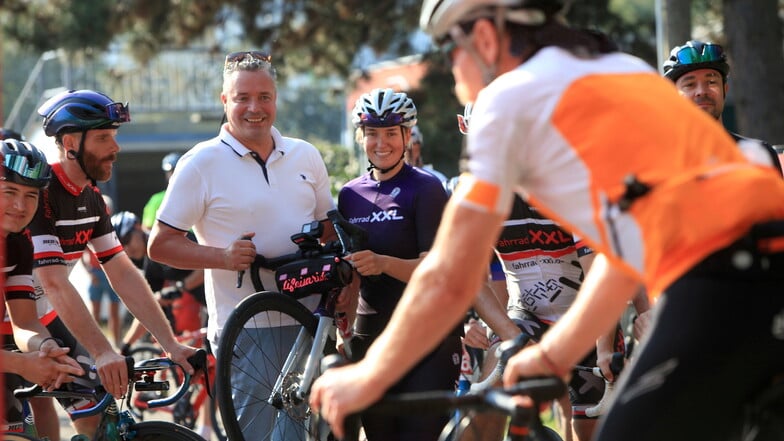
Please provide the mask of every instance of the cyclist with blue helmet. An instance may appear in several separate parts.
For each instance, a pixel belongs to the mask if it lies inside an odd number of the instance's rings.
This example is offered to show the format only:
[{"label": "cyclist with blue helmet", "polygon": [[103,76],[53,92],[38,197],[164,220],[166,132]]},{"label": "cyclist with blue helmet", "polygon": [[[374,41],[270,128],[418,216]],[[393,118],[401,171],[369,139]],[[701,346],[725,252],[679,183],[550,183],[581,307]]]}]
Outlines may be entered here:
[{"label": "cyclist with blue helmet", "polygon": [[[27,229],[37,209],[41,190],[49,184],[51,169],[43,153],[30,143],[10,138],[0,142],[0,161],[0,210],[2,218],[0,233],[5,241],[5,260],[2,271],[5,279],[3,290],[6,313],[1,327],[4,350],[0,351],[1,364],[5,373],[5,413],[0,430],[16,431],[22,424],[21,404],[13,396],[12,391],[23,384],[22,378],[41,385],[50,391],[73,379],[72,375],[83,375],[84,371],[75,360],[67,355],[70,349],[61,345],[38,320],[32,274],[33,248]],[[16,351],[17,347],[24,352]]]},{"label": "cyclist with blue helmet", "polygon": [[[95,254],[117,293],[131,312],[145,324],[174,360],[192,371],[186,359],[196,351],[177,342],[149,287],[126,253],[113,228],[103,199],[94,182],[109,180],[120,148],[116,140],[118,126],[131,120],[127,105],[113,100],[104,94],[90,90],[68,90],[53,96],[38,109],[46,135],[54,138],[59,151],[59,159],[54,165],[49,187],[39,202],[39,209],[30,227],[34,247],[36,291],[39,295],[39,314],[43,323],[57,327],[63,335],[57,337],[71,342],[74,347],[83,345],[95,361],[84,358],[85,364],[95,364],[101,383],[109,393],[118,398],[126,394],[128,381],[125,361],[103,334],[69,278],[69,274],[87,247]],[[74,421],[78,433],[91,435],[95,428],[96,419],[87,418]]]}]

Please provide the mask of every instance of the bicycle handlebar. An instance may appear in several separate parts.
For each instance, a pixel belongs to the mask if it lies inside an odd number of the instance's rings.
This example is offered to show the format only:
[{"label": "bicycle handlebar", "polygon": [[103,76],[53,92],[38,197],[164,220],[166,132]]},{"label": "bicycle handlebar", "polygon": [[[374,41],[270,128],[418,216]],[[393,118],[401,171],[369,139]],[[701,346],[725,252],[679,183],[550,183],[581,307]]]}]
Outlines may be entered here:
[{"label": "bicycle handlebar", "polygon": [[[84,398],[97,402],[93,406],[81,410],[77,410],[70,413],[72,420],[99,414],[114,401],[113,396],[105,391],[101,384],[92,389],[87,389],[70,391],[61,389],[47,392],[38,384],[24,388],[19,388],[14,391],[14,396],[19,399],[27,399],[38,396],[61,398]],[[158,386],[159,390],[168,389],[168,384],[153,381],[154,372],[171,368],[171,366],[180,366],[168,358],[156,358],[144,360],[137,363],[131,356],[125,358],[130,382],[137,388],[153,385]],[[147,402],[149,408],[171,405],[186,394],[190,384],[191,376],[183,369],[184,378],[175,394],[167,397]],[[207,352],[203,349],[198,349],[192,356],[187,359],[196,371],[207,369]],[[95,371],[96,367],[92,365],[91,370]]]},{"label": "bicycle handlebar", "polygon": [[365,230],[349,222],[335,209],[328,212],[327,217],[332,223],[338,239],[322,245],[317,241],[305,240],[301,232],[292,236],[292,241],[298,245],[299,249],[293,253],[273,258],[267,258],[261,255],[257,255],[250,267],[250,276],[253,287],[257,292],[265,290],[259,274],[259,269],[275,270],[284,265],[299,260],[317,258],[332,254],[339,258],[356,251],[366,248],[368,236]]},{"label": "bicycle handlebar", "polygon": [[[361,412],[365,413],[398,415],[405,414],[442,413],[456,409],[484,411],[493,410],[501,412],[511,417],[510,423],[518,427],[529,426],[534,433],[543,429],[538,417],[540,403],[558,399],[566,393],[568,387],[559,377],[537,377],[523,380],[509,388],[489,388],[460,395],[452,391],[433,391],[405,393],[386,396]],[[348,434],[345,440],[351,441],[358,438],[359,414],[354,414],[347,417],[344,424]],[[332,354],[323,359],[321,365],[322,371],[348,364],[347,360],[339,354]],[[529,396],[535,402],[532,407],[520,406],[514,396]],[[319,432],[326,431],[325,422],[317,417],[315,424]],[[517,339],[514,343],[510,342],[505,349],[514,352],[514,346],[524,344],[523,339]]]}]

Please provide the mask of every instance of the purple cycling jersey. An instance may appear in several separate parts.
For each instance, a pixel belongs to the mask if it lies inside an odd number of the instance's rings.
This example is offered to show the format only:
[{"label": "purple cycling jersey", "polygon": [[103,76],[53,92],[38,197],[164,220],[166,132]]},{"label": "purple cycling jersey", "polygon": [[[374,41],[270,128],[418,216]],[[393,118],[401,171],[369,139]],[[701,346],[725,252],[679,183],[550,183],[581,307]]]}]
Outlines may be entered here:
[{"label": "purple cycling jersey", "polygon": [[[406,259],[414,259],[431,247],[447,200],[447,195],[439,180],[433,175],[405,164],[400,172],[387,181],[375,181],[370,172],[347,183],[340,192],[338,202],[339,210],[348,221],[365,229],[369,234],[368,249],[376,253]],[[385,274],[361,278],[359,315],[375,316],[374,321],[381,328],[373,327],[378,331],[385,326],[404,290],[406,284]]]}]

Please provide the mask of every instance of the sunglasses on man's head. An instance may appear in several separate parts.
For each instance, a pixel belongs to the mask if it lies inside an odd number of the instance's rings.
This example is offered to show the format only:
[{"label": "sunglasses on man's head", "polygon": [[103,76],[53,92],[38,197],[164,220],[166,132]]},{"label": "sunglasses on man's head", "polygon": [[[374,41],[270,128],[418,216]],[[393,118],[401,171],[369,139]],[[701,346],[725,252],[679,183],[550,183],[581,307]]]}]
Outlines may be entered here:
[{"label": "sunglasses on man's head", "polygon": [[709,43],[700,46],[686,46],[682,48],[676,53],[676,57],[681,64],[693,64],[697,63],[723,61],[724,57],[723,49],[717,45]]},{"label": "sunglasses on man's head", "polygon": [[239,51],[230,53],[226,56],[224,66],[228,65],[230,63],[234,63],[239,62],[248,57],[252,59],[267,62],[271,62],[271,55],[265,52],[257,51]]}]

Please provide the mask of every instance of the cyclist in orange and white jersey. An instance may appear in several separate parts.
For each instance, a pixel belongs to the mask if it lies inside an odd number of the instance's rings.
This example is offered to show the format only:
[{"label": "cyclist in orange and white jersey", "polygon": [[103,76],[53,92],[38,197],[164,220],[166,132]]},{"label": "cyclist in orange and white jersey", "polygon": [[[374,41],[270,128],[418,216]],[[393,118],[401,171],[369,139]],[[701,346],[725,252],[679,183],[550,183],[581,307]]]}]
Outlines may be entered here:
[{"label": "cyclist in orange and white jersey", "polygon": [[[560,18],[561,0],[425,0],[420,25],[439,42],[449,44],[457,95],[464,102],[475,101],[468,141],[469,171],[448,203],[434,246],[414,273],[389,325],[360,363],[326,372],[313,387],[310,401],[340,435],[343,416],[373,401],[448,331],[448,325],[468,308],[485,272],[485,264],[476,262],[476,251],[491,246],[510,207],[515,192],[588,242],[598,253],[572,307],[539,343],[511,358],[503,377],[508,385],[523,375],[564,375],[594,343],[596,337],[610,329],[642,283],[656,301],[652,329],[619,383],[615,403],[600,424],[596,440],[722,439],[733,428],[733,418],[714,418],[712,405],[720,400],[724,415],[740,415],[743,402],[766,385],[773,374],[784,369],[784,334],[776,324],[784,315],[784,184],[769,160],[757,165],[746,158],[718,122],[678,95],[676,89],[641,60],[612,50],[610,43],[597,34],[567,27]],[[748,319],[742,331],[726,326],[726,312],[741,307]],[[765,197],[749,197],[764,188]],[[660,403],[667,403],[668,412],[661,412]]]}]

